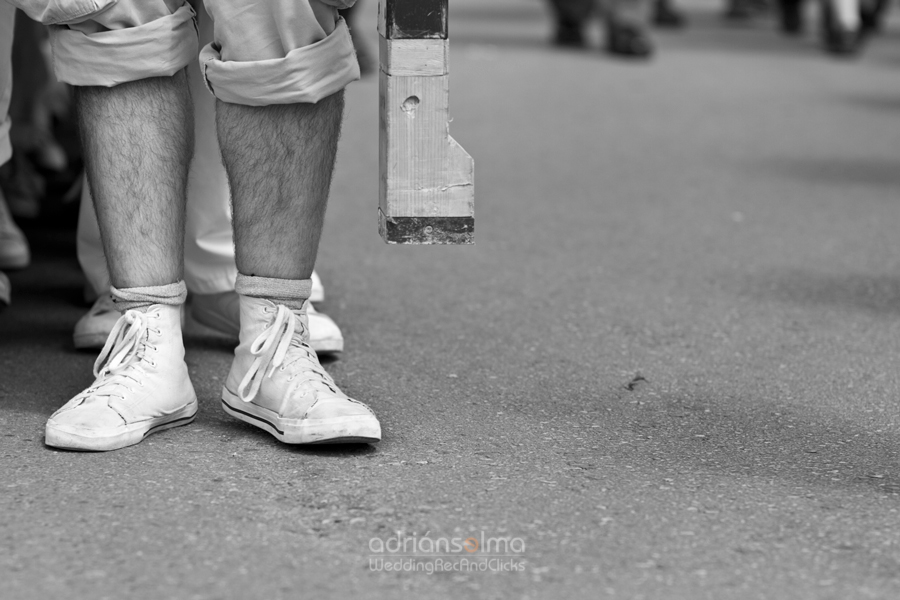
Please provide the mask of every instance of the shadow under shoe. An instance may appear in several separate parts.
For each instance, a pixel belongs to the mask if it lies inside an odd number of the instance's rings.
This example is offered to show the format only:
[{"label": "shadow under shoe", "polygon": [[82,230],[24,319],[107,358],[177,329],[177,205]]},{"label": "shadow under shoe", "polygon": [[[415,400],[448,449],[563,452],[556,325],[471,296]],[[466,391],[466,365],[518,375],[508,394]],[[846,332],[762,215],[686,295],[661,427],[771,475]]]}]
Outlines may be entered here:
[{"label": "shadow under shoe", "polygon": [[315,352],[308,344],[309,335],[307,317],[304,311],[293,310],[265,299],[239,296],[241,315],[240,342],[223,390],[223,407],[226,412],[238,419],[267,431],[282,442],[296,444],[343,443],[371,443],[381,440],[380,424],[372,411],[364,404],[350,398],[343,393],[319,362]]},{"label": "shadow under shoe", "polygon": [[192,422],[198,409],[197,399],[184,359],[179,306],[152,305],[144,312],[129,310],[118,320],[94,366],[95,383],[69,401],[49,418],[45,430],[45,442],[48,446],[76,450],[108,451],[140,443],[147,435]]}]

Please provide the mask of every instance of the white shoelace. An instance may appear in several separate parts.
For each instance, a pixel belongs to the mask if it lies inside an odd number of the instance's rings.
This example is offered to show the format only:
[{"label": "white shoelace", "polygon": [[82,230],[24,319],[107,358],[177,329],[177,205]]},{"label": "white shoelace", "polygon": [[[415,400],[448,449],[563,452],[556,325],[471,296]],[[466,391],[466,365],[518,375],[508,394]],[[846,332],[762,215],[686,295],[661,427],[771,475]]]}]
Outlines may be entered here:
[{"label": "white shoelace", "polygon": [[114,391],[117,386],[127,387],[128,379],[141,383],[140,379],[136,377],[133,369],[143,357],[146,333],[150,330],[147,314],[134,310],[128,310],[116,323],[94,365],[93,373],[96,378],[95,383],[77,396],[73,400],[94,396],[99,397],[124,397]]},{"label": "white shoelace", "polygon": [[[256,397],[262,382],[262,373],[271,378],[277,368],[283,369],[293,364],[304,362],[301,372],[313,375],[308,379],[315,387],[335,393],[339,393],[333,380],[321,366],[315,353],[306,343],[299,341],[294,332],[300,333],[300,340],[305,332],[303,323],[292,310],[283,305],[278,305],[274,322],[258,336],[251,345],[251,354],[256,357],[251,366],[238,387],[238,395],[243,402],[250,402]],[[284,362],[290,347],[299,351],[288,363]]]}]

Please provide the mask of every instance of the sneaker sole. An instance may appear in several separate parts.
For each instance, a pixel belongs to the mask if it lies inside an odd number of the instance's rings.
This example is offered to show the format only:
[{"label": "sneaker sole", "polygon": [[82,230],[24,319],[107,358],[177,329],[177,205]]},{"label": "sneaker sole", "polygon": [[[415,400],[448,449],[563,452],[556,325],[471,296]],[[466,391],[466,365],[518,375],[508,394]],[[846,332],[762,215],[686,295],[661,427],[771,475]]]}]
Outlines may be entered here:
[{"label": "sneaker sole", "polygon": [[70,450],[93,451],[109,451],[137,444],[147,436],[167,429],[189,424],[194,420],[198,410],[198,404],[196,398],[190,404],[170,415],[163,417],[129,425],[116,430],[114,434],[101,436],[97,435],[87,436],[67,429],[55,427],[49,421],[45,430],[45,444],[53,447]]},{"label": "sneaker sole", "polygon": [[333,444],[356,443],[373,443],[381,440],[381,428],[374,416],[340,417],[329,419],[305,420],[300,424],[285,422],[274,412],[250,403],[243,402],[238,396],[223,388],[222,399],[223,408],[229,415],[266,431],[282,442],[290,444]]}]

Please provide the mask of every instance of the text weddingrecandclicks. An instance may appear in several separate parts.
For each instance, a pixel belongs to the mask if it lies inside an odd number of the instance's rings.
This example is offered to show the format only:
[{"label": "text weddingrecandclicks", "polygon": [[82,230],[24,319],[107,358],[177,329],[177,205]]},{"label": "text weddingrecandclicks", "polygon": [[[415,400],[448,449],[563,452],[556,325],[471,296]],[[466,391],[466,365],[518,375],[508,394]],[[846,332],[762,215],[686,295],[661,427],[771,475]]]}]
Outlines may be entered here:
[{"label": "text weddingrecandclicks", "polygon": [[524,538],[506,536],[500,537],[489,537],[483,531],[478,534],[466,537],[433,537],[428,533],[421,536],[398,533],[387,538],[371,538],[369,542],[369,568],[373,571],[406,572],[422,572],[429,574],[440,572],[516,572],[525,570],[524,555],[527,547]]}]

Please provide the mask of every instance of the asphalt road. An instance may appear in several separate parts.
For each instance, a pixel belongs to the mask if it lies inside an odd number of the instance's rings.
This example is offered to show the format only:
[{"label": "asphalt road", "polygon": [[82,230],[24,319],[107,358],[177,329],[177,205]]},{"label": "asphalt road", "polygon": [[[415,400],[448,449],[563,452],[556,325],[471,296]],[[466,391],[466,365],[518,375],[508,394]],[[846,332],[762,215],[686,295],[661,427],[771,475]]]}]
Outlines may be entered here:
[{"label": "asphalt road", "polygon": [[[900,22],[897,15],[859,60],[837,61],[822,55],[813,29],[799,41],[782,38],[765,17],[743,27],[724,24],[718,3],[689,3],[690,29],[658,35],[660,53],[648,64],[612,59],[598,51],[566,52],[548,48],[549,22],[538,0],[454,0],[451,12],[452,135],[476,158],[476,245],[472,247],[388,247],[377,236],[377,82],[370,78],[351,87],[337,173],[318,268],[326,284],[325,310],[342,325],[348,349],[327,367],[345,391],[371,405],[383,421],[384,441],[371,447],[291,448],[221,412],[218,393],[230,362],[231,345],[198,325],[189,326],[187,358],[202,410],[194,425],[161,433],[134,447],[106,454],[63,453],[43,446],[43,424],[51,412],[90,382],[93,356],[73,351],[70,330],[84,310],[71,230],[29,225],[36,256],[32,269],[12,274],[14,303],[0,318],[0,596],[12,600],[130,598],[457,598],[835,599],[900,597],[900,420],[900,235]],[[416,564],[436,564],[422,540],[477,538],[479,551],[438,552],[449,565],[485,562],[484,537],[506,543],[492,552],[510,571],[391,572],[376,569],[393,539],[418,541]]]}]

